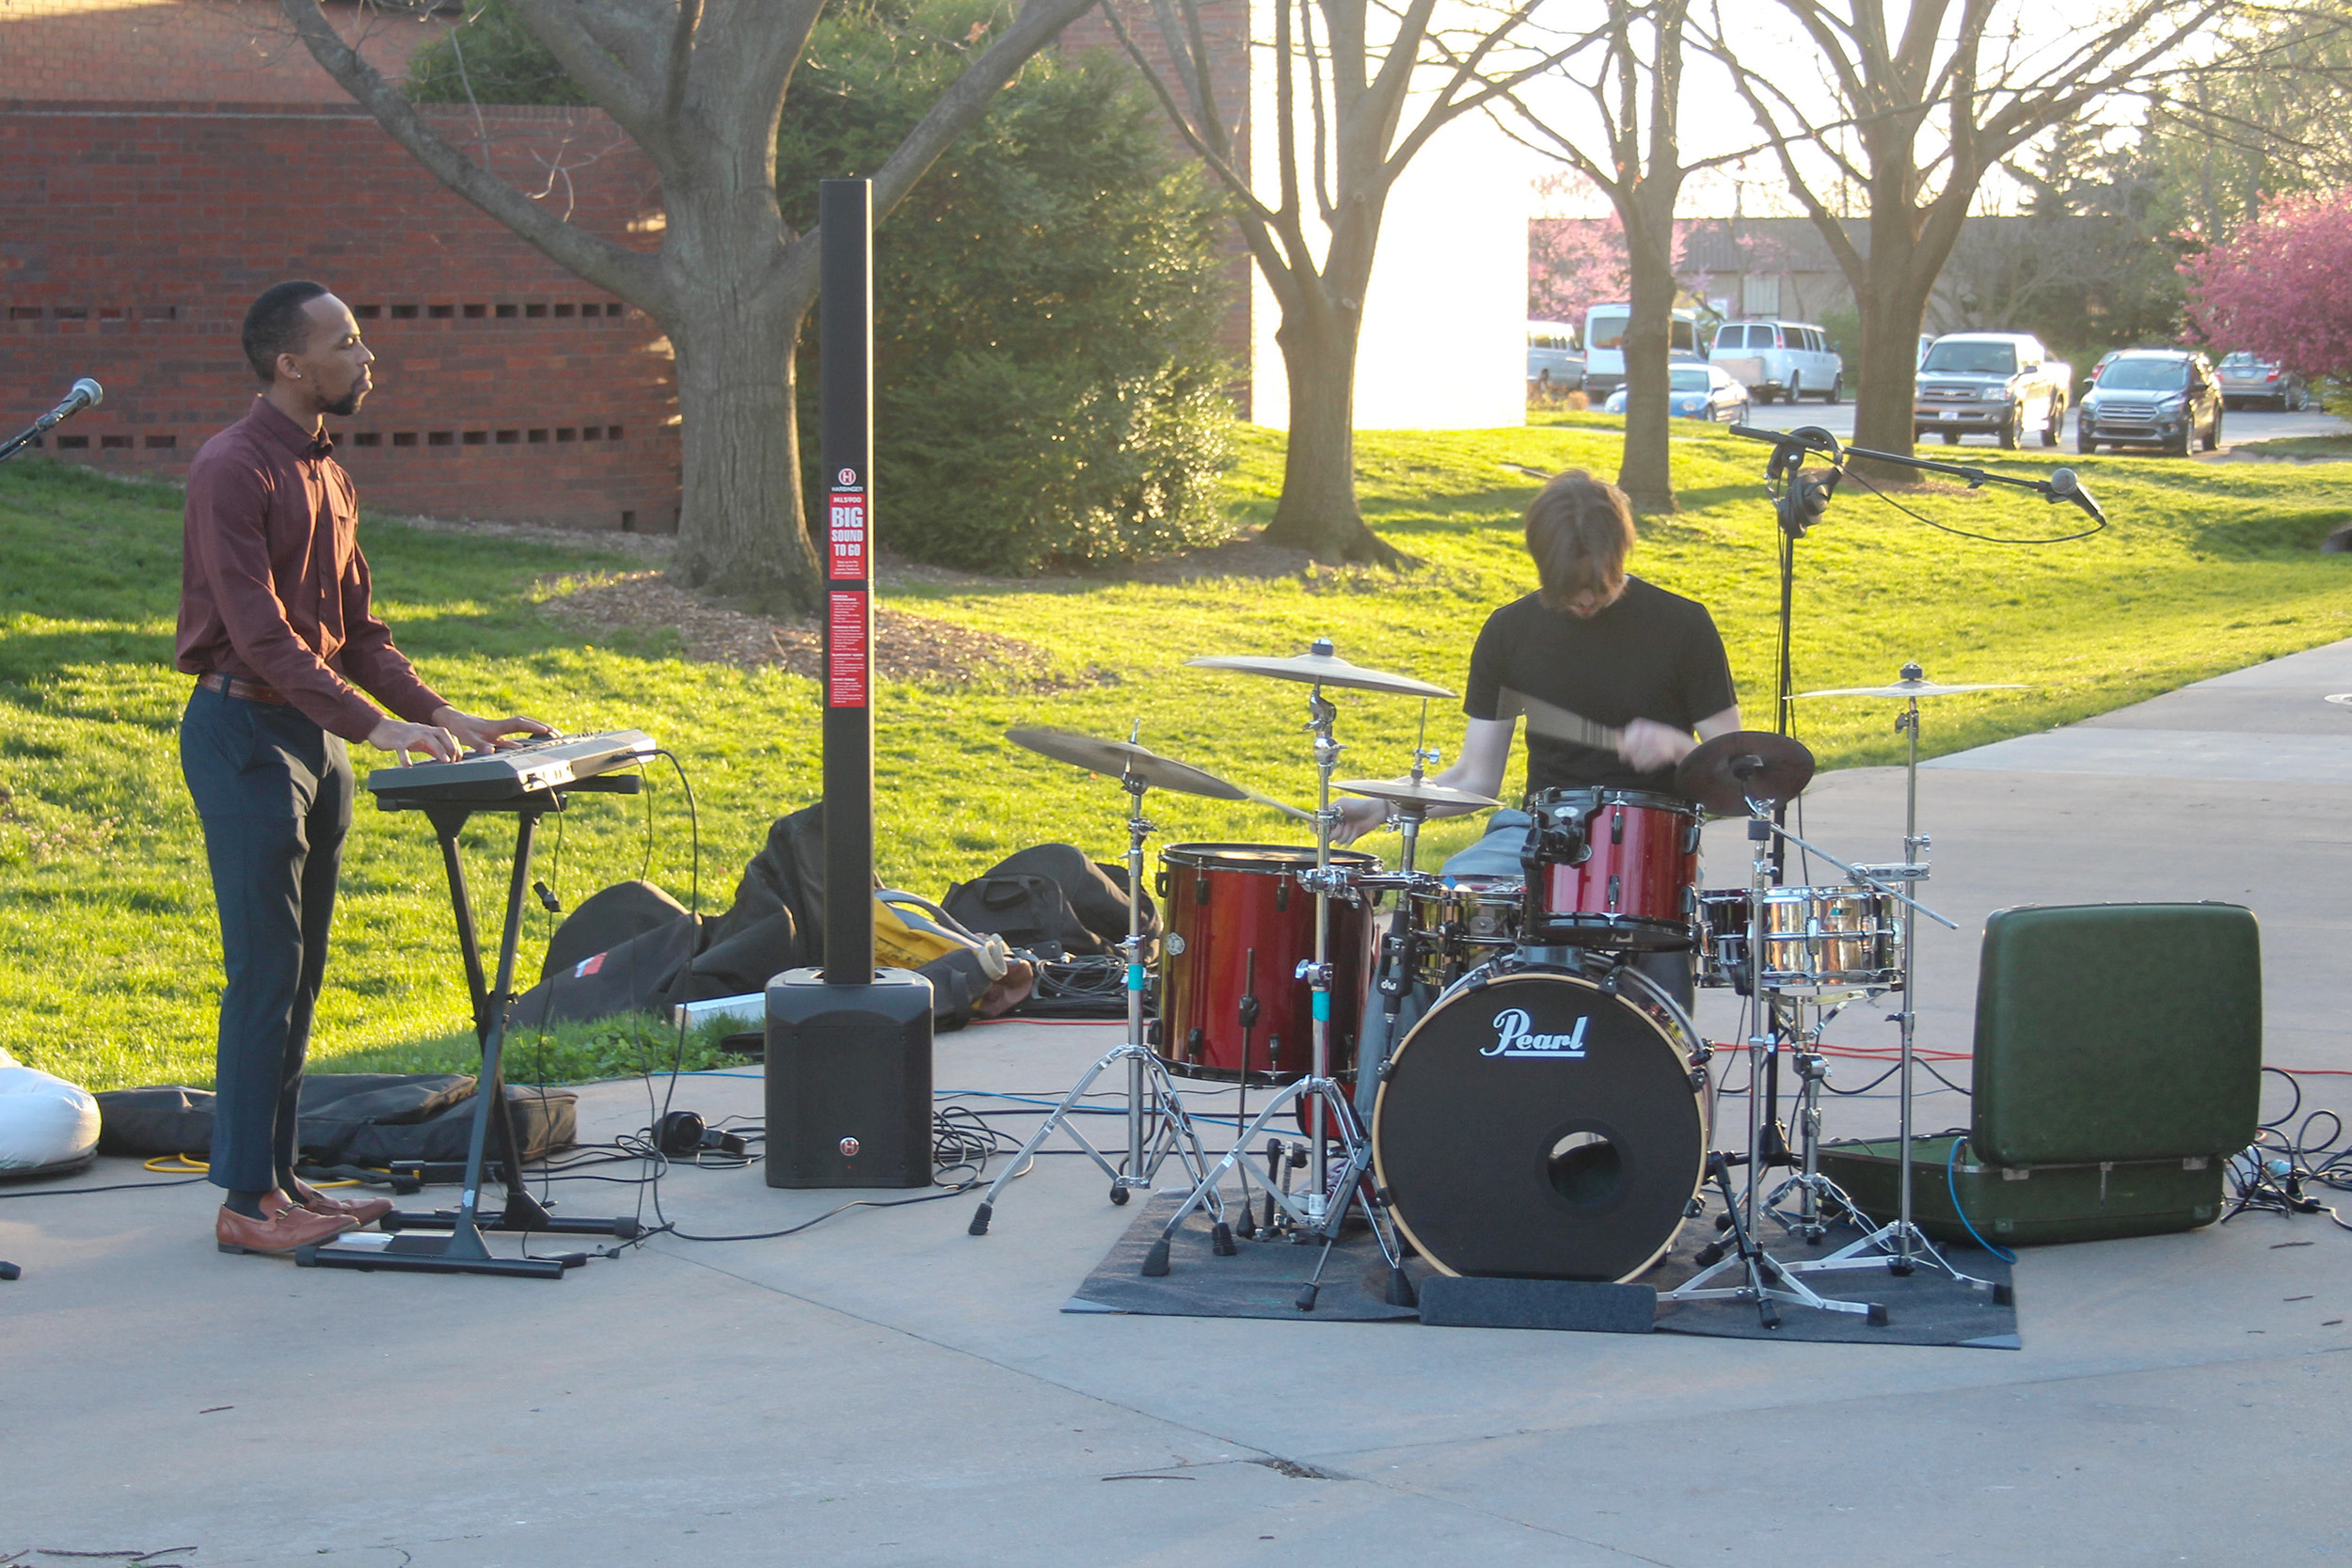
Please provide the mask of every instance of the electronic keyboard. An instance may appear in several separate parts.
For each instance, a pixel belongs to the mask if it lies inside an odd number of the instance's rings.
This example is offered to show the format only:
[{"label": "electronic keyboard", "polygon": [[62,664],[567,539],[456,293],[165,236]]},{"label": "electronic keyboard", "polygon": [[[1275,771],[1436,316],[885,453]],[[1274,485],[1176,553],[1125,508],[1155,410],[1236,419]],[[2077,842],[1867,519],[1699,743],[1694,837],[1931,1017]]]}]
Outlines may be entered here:
[{"label": "electronic keyboard", "polygon": [[383,810],[431,804],[469,803],[494,804],[555,790],[649,760],[658,750],[656,741],[639,730],[624,730],[580,736],[546,737],[493,751],[469,752],[453,762],[430,761],[374,768],[366,782]]}]

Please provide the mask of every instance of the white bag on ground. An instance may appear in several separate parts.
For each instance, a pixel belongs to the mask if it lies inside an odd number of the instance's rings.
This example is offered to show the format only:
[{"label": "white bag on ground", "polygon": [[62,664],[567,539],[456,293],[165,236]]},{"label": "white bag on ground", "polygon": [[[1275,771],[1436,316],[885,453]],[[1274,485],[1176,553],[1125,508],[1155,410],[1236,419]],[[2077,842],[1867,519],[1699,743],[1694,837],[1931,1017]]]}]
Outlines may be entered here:
[{"label": "white bag on ground", "polygon": [[0,1051],[0,1175],[19,1176],[45,1170],[71,1168],[87,1163],[95,1154],[101,1121],[97,1100],[82,1087],[51,1074],[21,1065],[5,1051]]}]

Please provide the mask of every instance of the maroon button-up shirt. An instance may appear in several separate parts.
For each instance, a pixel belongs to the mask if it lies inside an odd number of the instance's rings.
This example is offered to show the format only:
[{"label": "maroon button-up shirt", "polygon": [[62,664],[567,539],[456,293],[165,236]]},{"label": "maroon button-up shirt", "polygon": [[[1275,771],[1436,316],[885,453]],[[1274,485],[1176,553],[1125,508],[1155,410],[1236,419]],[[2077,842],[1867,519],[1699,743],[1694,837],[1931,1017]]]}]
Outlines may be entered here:
[{"label": "maroon button-up shirt", "polygon": [[392,714],[414,722],[428,722],[445,700],[420,679],[371,608],[370,572],[356,540],[356,489],[324,435],[316,438],[260,396],[246,418],[206,441],[189,468],[184,527],[183,584],[177,641],[177,668],[187,673],[217,672],[267,684],[326,730],[353,741],[363,741],[382,717],[355,686],[372,694]]}]

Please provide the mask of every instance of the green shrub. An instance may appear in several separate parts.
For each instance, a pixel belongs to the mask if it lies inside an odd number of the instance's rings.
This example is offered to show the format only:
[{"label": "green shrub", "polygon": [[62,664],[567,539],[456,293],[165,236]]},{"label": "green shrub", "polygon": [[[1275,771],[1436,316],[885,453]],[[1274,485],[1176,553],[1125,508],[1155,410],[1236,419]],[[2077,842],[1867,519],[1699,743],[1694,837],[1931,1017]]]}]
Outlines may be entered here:
[{"label": "green shrub", "polygon": [[[1217,498],[1232,419],[1216,337],[1230,299],[1219,251],[1225,218],[1194,162],[1175,149],[1146,89],[1124,61],[1104,53],[1070,61],[1050,55],[1032,60],[876,232],[876,532],[884,545],[923,561],[1001,573],[1147,557],[1225,537]],[[1009,12],[993,0],[872,0],[824,13],[796,72],[779,132],[778,194],[789,223],[813,225],[820,179],[874,174]],[[579,91],[500,0],[484,0],[449,41],[420,52],[411,69],[412,96],[487,102],[580,103]],[[817,348],[813,320],[799,351],[801,428],[811,518],[819,517]]]}]

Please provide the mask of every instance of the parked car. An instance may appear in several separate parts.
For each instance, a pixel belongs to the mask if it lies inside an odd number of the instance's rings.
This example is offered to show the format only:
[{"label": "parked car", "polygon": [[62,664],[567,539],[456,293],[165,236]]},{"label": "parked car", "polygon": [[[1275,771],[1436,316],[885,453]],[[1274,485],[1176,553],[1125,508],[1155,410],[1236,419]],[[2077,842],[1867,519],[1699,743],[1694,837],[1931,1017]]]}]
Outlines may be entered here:
[{"label": "parked car", "polygon": [[2172,455],[2186,456],[2192,438],[2207,452],[2218,448],[2224,401],[2214,370],[2201,354],[2171,350],[2131,350],[2116,356],[2083,401],[2077,419],[2076,444],[2080,452],[2094,452],[2100,445],[2153,445]]},{"label": "parked car", "polygon": [[1708,357],[1745,384],[1757,401],[1768,404],[1784,396],[1792,402],[1810,393],[1832,404],[1843,400],[1842,362],[1821,327],[1806,324],[1771,320],[1743,320],[1725,323],[1717,332]]},{"label": "parked car", "polygon": [[1929,351],[1936,340],[1933,334],[1922,333],[1918,335],[1916,354],[1915,360],[1915,370],[1924,362]]},{"label": "parked car", "polygon": [[1585,357],[1573,324],[1530,320],[1526,327],[1527,356],[1527,379],[1531,392],[1540,389],[1560,394],[1582,388],[1585,377]]},{"label": "parked car", "polygon": [[[1583,341],[1585,348],[1584,389],[1591,397],[1604,397],[1622,385],[1625,376],[1624,341],[1631,309],[1627,303],[1605,303],[1590,306],[1585,312]],[[1669,357],[1685,360],[1699,359],[1699,313],[1691,309],[1676,309],[1670,320]]]},{"label": "parked car", "polygon": [[[1720,365],[1678,363],[1670,366],[1669,410],[1673,416],[1737,423],[1748,417],[1751,405],[1748,390]],[[1604,406],[1606,413],[1626,413],[1628,388],[1622,385],[1611,394]]]},{"label": "parked car", "polygon": [[2045,448],[2058,445],[2072,388],[2072,366],[2051,357],[2036,337],[2023,333],[1968,332],[1938,337],[1919,367],[1915,394],[1915,439],[1934,430],[1947,444],[1956,444],[1968,432],[1991,434],[2004,450],[2019,447],[2028,430],[2038,431]]},{"label": "parked car", "polygon": [[2309,388],[2303,377],[2275,362],[2244,352],[2228,355],[2219,362],[2217,377],[2223,405],[2233,410],[2252,402],[2275,403],[2280,411],[2298,411],[2309,405]]},{"label": "parked car", "polygon": [[2119,349],[2106,352],[2092,367],[2086,377],[2086,388],[2096,385],[2107,367],[2123,353],[2128,351]]}]

